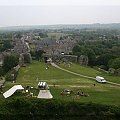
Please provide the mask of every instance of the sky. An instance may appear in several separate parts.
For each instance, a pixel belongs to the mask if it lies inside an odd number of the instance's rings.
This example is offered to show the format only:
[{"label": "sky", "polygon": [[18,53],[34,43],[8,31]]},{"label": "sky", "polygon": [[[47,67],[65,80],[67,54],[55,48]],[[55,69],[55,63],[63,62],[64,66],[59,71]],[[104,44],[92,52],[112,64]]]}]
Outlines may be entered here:
[{"label": "sky", "polygon": [[0,27],[12,26],[31,25],[40,25],[67,24],[82,24],[101,23],[120,23],[120,0],[0,0]]}]

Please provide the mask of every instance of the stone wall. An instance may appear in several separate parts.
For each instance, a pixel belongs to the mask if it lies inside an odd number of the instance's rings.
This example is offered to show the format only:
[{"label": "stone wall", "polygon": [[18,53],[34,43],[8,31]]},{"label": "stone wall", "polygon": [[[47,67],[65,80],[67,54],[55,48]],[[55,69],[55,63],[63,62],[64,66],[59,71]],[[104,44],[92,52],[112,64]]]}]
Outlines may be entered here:
[{"label": "stone wall", "polygon": [[55,55],[51,56],[49,55],[45,55],[43,56],[49,58],[47,59],[52,58],[52,61],[55,62],[70,62],[77,63],[77,56],[71,55]]}]

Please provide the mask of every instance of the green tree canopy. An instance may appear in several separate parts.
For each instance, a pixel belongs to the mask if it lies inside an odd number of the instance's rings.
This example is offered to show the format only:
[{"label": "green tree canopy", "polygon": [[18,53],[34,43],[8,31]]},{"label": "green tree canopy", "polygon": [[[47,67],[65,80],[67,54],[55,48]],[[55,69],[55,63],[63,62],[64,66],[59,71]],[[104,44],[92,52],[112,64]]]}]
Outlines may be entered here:
[{"label": "green tree canopy", "polygon": [[42,58],[43,53],[46,53],[42,50],[39,50],[35,52],[35,56],[37,60],[40,60],[41,56]]},{"label": "green tree canopy", "polygon": [[95,53],[92,49],[88,48],[86,48],[84,52],[85,55],[88,56],[88,61],[89,59],[88,64],[91,66],[95,65],[96,57],[95,58]]},{"label": "green tree canopy", "polygon": [[0,48],[1,53],[2,52],[13,47],[10,42],[10,40],[6,40],[8,41],[4,41],[2,46]]},{"label": "green tree canopy", "polygon": [[109,63],[109,67],[116,69],[119,69],[120,67],[120,58],[116,58],[114,59]]},{"label": "green tree canopy", "polygon": [[8,55],[6,56],[5,56],[3,64],[3,69],[5,73],[7,72],[17,65],[18,65],[19,60],[17,56],[12,55]]},{"label": "green tree canopy", "polygon": [[96,65],[103,65],[108,66],[109,61],[113,59],[115,57],[112,55],[107,53],[107,54],[100,55],[97,59],[96,63],[98,64]]}]

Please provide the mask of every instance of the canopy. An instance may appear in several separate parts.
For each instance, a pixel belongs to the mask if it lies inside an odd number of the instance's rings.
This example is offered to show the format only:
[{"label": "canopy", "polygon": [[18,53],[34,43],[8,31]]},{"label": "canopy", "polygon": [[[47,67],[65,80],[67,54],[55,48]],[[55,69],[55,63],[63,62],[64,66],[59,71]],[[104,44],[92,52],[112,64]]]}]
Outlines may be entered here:
[{"label": "canopy", "polygon": [[23,90],[24,88],[20,85],[15,85],[7,91],[2,95],[6,98],[7,98],[14,94],[17,90]]},{"label": "canopy", "polygon": [[50,92],[49,90],[40,90],[37,98],[46,99],[52,99],[53,97]]}]

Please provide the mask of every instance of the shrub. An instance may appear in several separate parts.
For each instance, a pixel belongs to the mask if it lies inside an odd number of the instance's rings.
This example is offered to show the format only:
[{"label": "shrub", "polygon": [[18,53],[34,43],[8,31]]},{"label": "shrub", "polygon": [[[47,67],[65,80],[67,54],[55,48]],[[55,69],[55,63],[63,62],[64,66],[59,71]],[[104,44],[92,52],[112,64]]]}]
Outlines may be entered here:
[{"label": "shrub", "polygon": [[7,73],[5,77],[6,81],[11,81],[16,80],[17,74],[18,76],[18,71],[17,71],[14,69],[13,69]]},{"label": "shrub", "polygon": [[[30,119],[40,119],[44,120],[45,119],[50,120],[48,119],[53,120],[57,118],[59,120],[72,120],[76,119],[76,120],[81,118],[82,119],[87,119],[85,120],[92,119],[96,119],[94,120],[101,119],[117,119],[118,115],[120,115],[120,107],[110,106],[97,104],[89,103],[85,104],[87,103],[71,102],[55,100],[42,100],[34,98],[21,98],[17,99],[13,98],[15,99],[8,99],[2,104],[0,104],[0,114],[4,114],[3,113],[8,115],[13,115],[17,118],[15,119]],[[10,118],[11,120],[12,116],[10,116],[9,120]],[[2,120],[2,118],[0,119]],[[7,119],[7,116],[6,117]],[[5,117],[4,118],[5,120]]]}]

